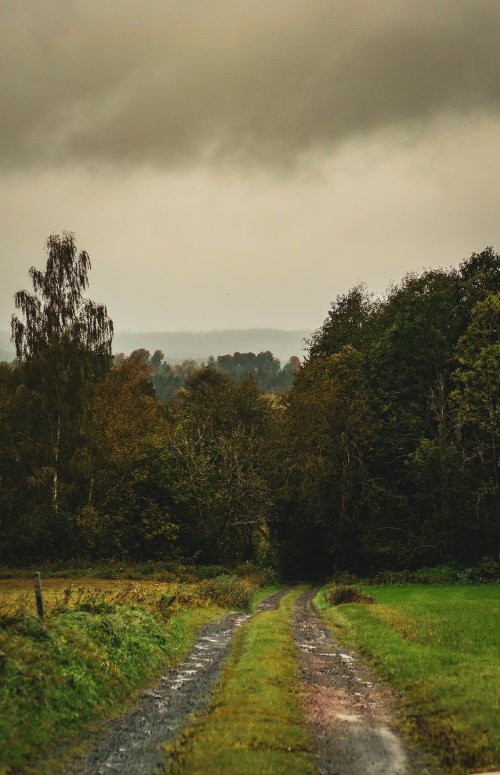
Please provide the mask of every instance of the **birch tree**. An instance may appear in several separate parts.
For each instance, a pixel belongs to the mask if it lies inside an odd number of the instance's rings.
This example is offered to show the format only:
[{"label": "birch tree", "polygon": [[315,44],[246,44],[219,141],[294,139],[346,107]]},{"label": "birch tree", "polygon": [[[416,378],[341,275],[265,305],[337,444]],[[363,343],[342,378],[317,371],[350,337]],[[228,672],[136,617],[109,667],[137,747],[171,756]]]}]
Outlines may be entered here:
[{"label": "birch tree", "polygon": [[11,327],[18,360],[25,368],[28,387],[41,394],[44,416],[39,418],[47,436],[44,442],[46,465],[51,474],[51,493],[53,509],[57,512],[60,505],[60,475],[63,450],[71,454],[82,435],[82,425],[89,396],[94,384],[102,378],[110,368],[113,325],[107,314],[106,307],[84,297],[91,263],[87,251],[77,252],[74,233],[64,232],[61,236],[54,234],[48,237],[46,247],[48,256],[45,271],[30,267],[29,274],[33,287],[33,291],[21,290],[15,294],[15,307],[20,313],[12,315]]}]

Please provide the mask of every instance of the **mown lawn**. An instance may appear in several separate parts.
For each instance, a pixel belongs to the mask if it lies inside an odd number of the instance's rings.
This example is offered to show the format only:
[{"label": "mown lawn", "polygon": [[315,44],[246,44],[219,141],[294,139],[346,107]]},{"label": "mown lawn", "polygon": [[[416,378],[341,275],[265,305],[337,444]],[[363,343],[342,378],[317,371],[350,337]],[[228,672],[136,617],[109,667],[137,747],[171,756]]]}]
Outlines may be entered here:
[{"label": "mown lawn", "polygon": [[449,773],[464,773],[500,764],[499,715],[500,657],[500,587],[492,585],[440,586],[395,585],[386,587],[360,586],[361,591],[374,597],[377,603],[370,605],[351,604],[331,607],[325,602],[325,588],[317,595],[316,601],[327,622],[335,631],[340,640],[353,646],[373,664],[377,671],[395,687],[403,692],[408,727],[425,745],[431,747]]}]

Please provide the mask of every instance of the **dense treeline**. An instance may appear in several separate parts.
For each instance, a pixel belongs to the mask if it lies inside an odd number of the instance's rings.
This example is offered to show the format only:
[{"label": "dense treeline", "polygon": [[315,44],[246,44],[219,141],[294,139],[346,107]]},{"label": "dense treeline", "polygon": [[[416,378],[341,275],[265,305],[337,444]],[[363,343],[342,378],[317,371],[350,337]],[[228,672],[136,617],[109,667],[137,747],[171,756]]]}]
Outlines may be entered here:
[{"label": "dense treeline", "polygon": [[500,372],[500,256],[489,248],[463,262],[457,270],[435,270],[405,277],[383,300],[374,299],[359,285],[333,303],[327,318],[309,341],[309,359],[298,375],[287,402],[288,464],[295,473],[288,481],[286,507],[288,526],[292,526],[292,546],[301,546],[313,536],[314,547],[324,547],[324,562],[357,568],[431,564],[444,561],[475,562],[484,554],[499,552],[498,447],[500,428],[499,380]]},{"label": "dense treeline", "polygon": [[[298,356],[292,356],[286,364],[282,367],[279,359],[274,357],[270,350],[256,354],[252,352],[231,354],[208,358],[208,365],[231,377],[236,383],[253,376],[260,391],[273,394],[282,394],[291,388],[295,374],[301,364]],[[205,367],[194,360],[187,360],[179,364],[171,364],[164,361],[164,352],[156,349],[152,355],[145,347],[133,351],[132,357],[139,358],[150,367],[150,378],[156,394],[161,401],[166,402],[174,396],[198,369]],[[114,364],[119,365],[126,358],[122,352],[114,356]]]},{"label": "dense treeline", "polygon": [[[465,260],[458,269],[428,271],[419,276],[409,274],[382,299],[375,299],[360,285],[335,300],[324,323],[311,337],[308,356],[302,367],[293,359],[282,369],[270,353],[225,355],[203,367],[187,364],[181,380],[171,389],[175,372],[163,360],[163,353],[140,350],[113,363],[111,355],[112,326],[104,308],[83,298],[90,264],[86,253],[77,254],[72,234],[49,238],[47,271],[31,270],[34,293],[15,296],[22,317],[12,323],[19,361],[0,365],[0,561],[21,565],[44,559],[111,558],[146,560],[182,556],[209,562],[255,559],[263,563],[280,563],[288,574],[323,573],[338,568],[357,570],[414,567],[446,561],[471,563],[499,549],[498,477],[500,338],[500,257],[490,248]],[[292,385],[282,396],[275,381],[284,373]]]}]

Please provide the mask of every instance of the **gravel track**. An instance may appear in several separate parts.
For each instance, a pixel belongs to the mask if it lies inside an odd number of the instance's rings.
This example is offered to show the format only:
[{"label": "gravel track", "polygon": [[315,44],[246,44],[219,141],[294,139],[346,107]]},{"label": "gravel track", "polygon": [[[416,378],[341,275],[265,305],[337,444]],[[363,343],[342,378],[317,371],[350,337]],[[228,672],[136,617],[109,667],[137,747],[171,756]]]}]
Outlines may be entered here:
[{"label": "gravel track", "polygon": [[[184,726],[189,715],[202,709],[208,702],[229,650],[234,632],[253,614],[235,613],[202,628],[188,657],[179,664],[164,673],[155,687],[149,689],[142,694],[132,710],[125,715],[110,722],[97,740],[92,743],[84,755],[74,760],[70,768],[65,771],[65,775],[102,775],[115,773],[121,775],[149,775],[160,772],[167,756],[161,746],[173,740]],[[269,595],[256,609],[256,613],[274,608],[285,590]]]},{"label": "gravel track", "polygon": [[307,718],[320,775],[409,775],[421,770],[409,757],[401,740],[392,729],[393,722],[387,699],[373,674],[347,650],[336,642],[311,604],[313,590],[309,590],[298,599],[294,620],[294,630],[305,696]]}]

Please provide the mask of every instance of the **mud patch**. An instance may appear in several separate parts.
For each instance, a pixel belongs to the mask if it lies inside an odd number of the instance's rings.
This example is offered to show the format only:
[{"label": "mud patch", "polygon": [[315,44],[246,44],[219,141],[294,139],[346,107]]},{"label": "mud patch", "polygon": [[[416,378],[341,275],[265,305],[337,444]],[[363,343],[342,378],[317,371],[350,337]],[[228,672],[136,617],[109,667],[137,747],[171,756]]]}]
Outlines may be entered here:
[{"label": "mud patch", "polygon": [[353,655],[335,641],[311,605],[312,591],[309,590],[299,599],[294,620],[294,631],[305,694],[307,719],[321,775],[406,775],[422,771],[408,754],[401,740],[395,732],[389,704],[371,671],[357,661]]}]

